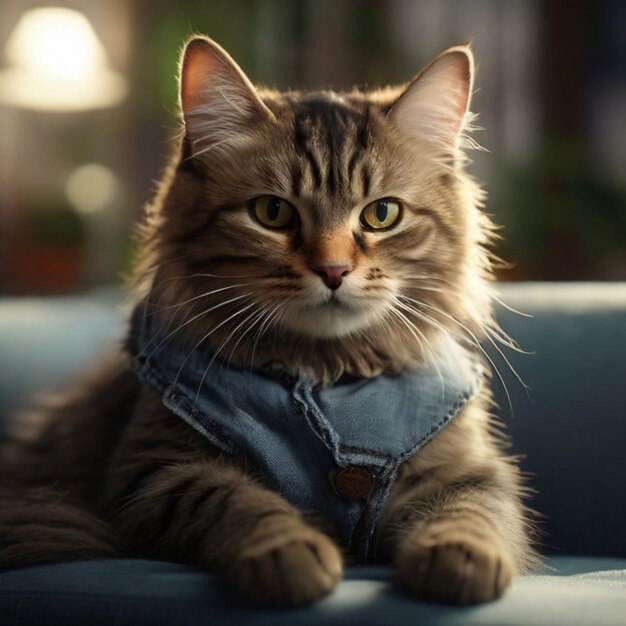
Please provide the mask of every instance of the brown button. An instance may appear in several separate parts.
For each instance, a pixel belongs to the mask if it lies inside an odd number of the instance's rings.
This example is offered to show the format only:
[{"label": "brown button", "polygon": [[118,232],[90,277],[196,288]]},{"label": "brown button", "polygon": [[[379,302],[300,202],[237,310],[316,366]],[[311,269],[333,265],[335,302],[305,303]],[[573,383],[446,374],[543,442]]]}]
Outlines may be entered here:
[{"label": "brown button", "polygon": [[336,474],[334,483],[336,492],[340,497],[348,499],[354,499],[366,496],[371,490],[373,483],[373,477],[369,470],[362,467],[354,466],[348,466],[340,471]]}]

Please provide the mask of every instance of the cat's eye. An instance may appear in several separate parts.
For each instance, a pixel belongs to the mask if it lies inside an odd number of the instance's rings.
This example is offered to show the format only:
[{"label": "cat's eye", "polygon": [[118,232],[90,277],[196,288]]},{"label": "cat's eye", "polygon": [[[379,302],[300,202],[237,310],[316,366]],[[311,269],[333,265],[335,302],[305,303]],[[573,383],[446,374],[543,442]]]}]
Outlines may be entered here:
[{"label": "cat's eye", "polygon": [[295,210],[293,206],[285,200],[276,196],[267,195],[256,198],[253,202],[253,210],[255,218],[264,226],[270,228],[282,229],[290,227],[293,224],[295,216]]},{"label": "cat's eye", "polygon": [[396,224],[400,216],[400,206],[398,202],[390,199],[382,199],[374,202],[365,207],[360,216],[361,224],[368,229],[373,230],[381,230],[390,228]]}]

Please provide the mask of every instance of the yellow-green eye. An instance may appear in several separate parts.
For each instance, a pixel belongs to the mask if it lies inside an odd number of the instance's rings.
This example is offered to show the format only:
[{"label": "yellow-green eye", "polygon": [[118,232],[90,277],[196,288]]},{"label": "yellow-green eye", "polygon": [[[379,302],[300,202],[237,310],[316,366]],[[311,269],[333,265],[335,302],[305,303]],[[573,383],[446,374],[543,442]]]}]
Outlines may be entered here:
[{"label": "yellow-green eye", "polygon": [[267,195],[256,198],[253,202],[253,209],[256,219],[264,226],[277,229],[286,228],[292,225],[295,215],[295,209],[290,203],[279,197]]},{"label": "yellow-green eye", "polygon": [[369,229],[378,230],[387,229],[393,226],[398,220],[400,216],[400,207],[399,203],[389,199],[381,199],[369,204],[362,212],[360,218],[362,225]]}]

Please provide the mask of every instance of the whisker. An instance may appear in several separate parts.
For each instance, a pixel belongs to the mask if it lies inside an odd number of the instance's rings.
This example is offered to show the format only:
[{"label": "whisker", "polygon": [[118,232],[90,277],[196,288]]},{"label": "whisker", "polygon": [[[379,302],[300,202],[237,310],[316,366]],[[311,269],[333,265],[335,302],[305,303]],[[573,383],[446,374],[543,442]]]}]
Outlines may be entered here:
[{"label": "whisker", "polygon": [[[247,328],[242,333],[232,347],[229,353],[226,368],[227,370],[230,366],[231,361],[237,348],[243,340],[265,316],[265,309],[260,309],[249,316],[240,324],[236,327],[235,332],[244,324],[248,324]],[[231,333],[228,339],[232,337],[234,333]]]},{"label": "whisker", "polygon": [[521,354],[528,355],[532,355],[536,352],[527,351],[521,348],[514,339],[512,339],[496,322],[492,325],[484,324],[480,324],[483,331],[492,335],[500,343],[510,349]]},{"label": "whisker", "polygon": [[458,296],[459,295],[449,290],[438,287],[435,287],[423,285],[414,285],[411,289],[418,289],[424,291],[429,291],[433,292],[442,293]]},{"label": "whisker", "polygon": [[[152,357],[156,351],[162,345],[171,337],[180,330],[197,319],[211,312],[212,311],[231,303],[246,297],[252,296],[254,292],[248,292],[250,293],[243,294],[217,304],[204,310],[178,326],[175,330],[171,332],[163,339],[159,343],[155,348],[151,350],[150,354],[148,355],[148,359]],[[149,341],[147,345],[149,345]]]},{"label": "whisker", "polygon": [[424,357],[426,356],[426,352],[422,341],[420,337],[416,332],[418,329],[414,325],[410,324],[409,320],[399,311],[397,310],[395,305],[389,309],[389,312],[396,316],[405,326],[414,337],[418,343],[421,351]]},{"label": "whisker", "polygon": [[[488,333],[486,337],[494,347],[503,359],[517,380],[528,393],[529,387],[524,382],[513,366],[511,364],[506,356],[499,347],[493,340]],[[431,305],[415,301],[416,303],[426,307],[444,316],[457,324],[466,332],[470,334],[475,341],[479,341],[473,332],[453,316]]]},{"label": "whisker", "polygon": [[[197,295],[182,302],[170,305],[164,306],[156,310],[151,312],[149,315],[157,314],[163,311],[175,308],[179,308],[190,302],[222,292],[228,290],[238,287],[246,286],[252,284],[248,282],[249,283],[241,283],[230,285],[216,289]],[[156,302],[150,302],[149,305],[156,305]]]},{"label": "whisker", "polygon": [[287,302],[282,302],[284,303],[279,303],[265,319],[255,334],[253,348],[250,363],[252,368],[254,364],[254,360],[258,343],[266,327],[270,321],[276,314],[281,308],[286,308]]},{"label": "whisker", "polygon": [[391,332],[393,328],[388,322],[388,318],[386,317],[387,309],[383,310],[375,310],[374,312],[376,323],[365,327],[356,329],[354,332],[357,336],[362,337],[367,340],[371,335],[373,325],[377,330],[383,330],[390,344],[393,344],[393,342],[397,337],[393,337]]},{"label": "whisker", "polygon": [[[235,315],[233,315],[214,327],[199,340],[192,349],[188,351],[180,366],[174,379],[174,385],[176,385],[179,377],[185,364],[193,352],[198,349],[203,342],[217,330],[232,318]],[[235,313],[239,314],[250,308],[254,303],[247,306],[240,310]],[[215,357],[213,357],[210,362],[209,365],[212,363]],[[219,353],[219,348],[215,354]]]},{"label": "whisker", "polygon": [[237,279],[246,278],[261,278],[266,276],[266,274],[261,274],[247,275],[243,274],[237,275],[223,275],[208,273],[195,273],[189,275],[170,277],[162,281],[165,282],[169,282],[175,280],[187,280],[191,278],[219,278],[217,279],[226,278],[233,278]]},{"label": "whisker", "polygon": [[[499,370],[493,360],[482,346],[480,342],[473,332],[462,324],[455,318],[435,308],[405,296],[398,296],[404,299],[407,299],[421,306],[426,306],[433,309],[437,312],[444,315],[444,317],[448,317],[463,329],[472,338],[474,343],[488,361],[499,380],[504,390],[511,413],[513,414],[513,407],[508,388]],[[422,318],[425,322],[433,325],[444,331],[444,328],[438,322],[422,312],[414,310],[414,314]]]},{"label": "whisker", "polygon": [[289,309],[287,306],[284,306],[280,311],[277,317],[276,323],[276,327],[280,330],[282,326]]},{"label": "whisker", "polygon": [[[202,340],[203,341],[212,333],[235,317],[241,314],[258,303],[253,302],[252,303],[230,315],[229,317],[224,320],[217,326],[212,329]],[[202,387],[205,381],[209,371],[210,367],[218,354],[214,354],[205,369],[202,377],[199,384],[194,400],[194,406],[196,406]]]},{"label": "whisker", "polygon": [[399,277],[402,279],[421,279],[429,281],[447,282],[446,279],[440,276],[432,274],[420,274],[416,275],[403,275]]},{"label": "whisker", "polygon": [[[210,361],[207,368],[211,365],[223,349],[234,336],[239,328],[249,322],[253,318],[259,316],[259,311],[253,311],[249,315],[245,316],[243,320],[236,325],[219,347],[215,350],[213,358]],[[226,367],[227,371],[230,365],[230,360],[239,342],[248,331],[248,329],[246,329],[231,351]]]},{"label": "whisker", "polygon": [[[479,320],[474,320],[486,334],[491,334],[498,342],[516,352],[527,355],[535,354],[521,348],[514,339],[507,334],[494,320],[491,324],[485,323]],[[457,298],[462,301],[465,298],[464,294],[455,290],[422,285],[418,285],[412,287],[421,290],[443,293]],[[512,312],[516,313],[525,317],[532,317],[531,315],[525,314],[509,307],[505,303],[500,300],[493,294],[490,295],[503,306]]]},{"label": "whisker", "polygon": [[[401,320],[417,340],[425,357],[426,353],[424,346],[417,333],[423,337],[425,342],[428,344],[427,339],[415,325],[411,324],[404,314],[396,309],[395,305],[402,305],[397,301],[394,306],[389,310]],[[442,393],[445,393],[445,381],[433,352],[429,344],[428,349],[429,349],[430,357],[435,368],[442,387]]]},{"label": "whisker", "polygon": [[514,308],[506,303],[495,294],[493,292],[489,295],[504,308],[509,311],[513,313],[521,316],[527,318],[531,318],[535,317],[531,314],[520,311]]}]

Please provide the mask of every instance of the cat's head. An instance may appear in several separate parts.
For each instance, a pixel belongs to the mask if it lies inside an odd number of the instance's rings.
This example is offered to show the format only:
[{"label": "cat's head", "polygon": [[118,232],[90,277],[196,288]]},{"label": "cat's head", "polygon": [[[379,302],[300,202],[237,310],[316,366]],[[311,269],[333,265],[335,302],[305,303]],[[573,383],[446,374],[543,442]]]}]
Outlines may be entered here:
[{"label": "cat's head", "polygon": [[181,59],[180,100],[184,129],[180,150],[150,211],[148,230],[151,250],[150,288],[153,296],[178,321],[183,333],[191,332],[218,351],[247,351],[259,341],[268,350],[306,367],[306,359],[336,363],[321,378],[332,378],[344,371],[363,374],[399,367],[428,357],[428,343],[438,331],[463,336],[460,323],[476,334],[489,317],[484,279],[490,274],[486,248],[491,224],[479,210],[480,190],[462,170],[475,63],[469,46],[459,46],[444,51],[405,85],[371,91],[287,93],[256,89],[222,47],[205,38],[193,38],[186,46]]}]

